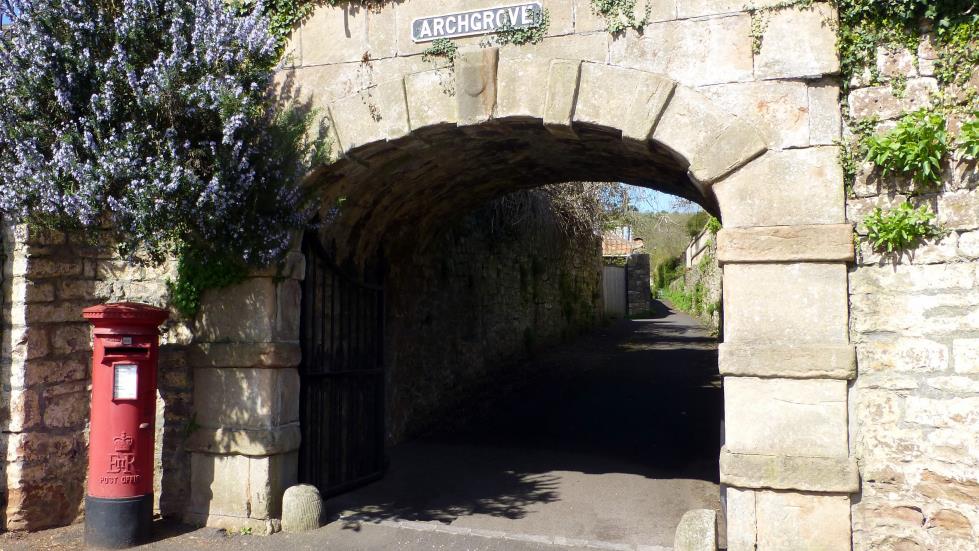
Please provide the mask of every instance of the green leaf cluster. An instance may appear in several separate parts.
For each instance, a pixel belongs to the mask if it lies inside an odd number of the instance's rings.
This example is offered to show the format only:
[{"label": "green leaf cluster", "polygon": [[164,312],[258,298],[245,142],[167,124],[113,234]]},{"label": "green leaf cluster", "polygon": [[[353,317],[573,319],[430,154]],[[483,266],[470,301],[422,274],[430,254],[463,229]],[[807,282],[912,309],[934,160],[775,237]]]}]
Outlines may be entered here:
[{"label": "green leaf cluster", "polygon": [[168,279],[167,284],[171,305],[186,317],[193,317],[200,308],[202,295],[205,290],[223,288],[243,281],[249,273],[248,267],[238,259],[231,256],[205,254],[197,249],[186,247],[179,252],[177,268],[177,276],[175,280]]},{"label": "green leaf cluster", "polygon": [[943,232],[935,222],[935,215],[926,204],[916,209],[908,202],[904,202],[897,207],[885,213],[882,209],[876,208],[863,222],[868,231],[867,238],[875,250],[891,253],[912,249],[925,239],[942,236]]},{"label": "green leaf cluster", "polygon": [[941,161],[949,149],[949,142],[944,115],[924,109],[903,116],[896,128],[884,134],[872,136],[866,139],[867,159],[882,169],[885,176],[894,173],[910,176],[914,183],[936,185],[941,184]]},{"label": "green leaf cluster", "polygon": [[436,60],[438,58],[444,58],[450,61],[454,60],[458,52],[458,48],[456,44],[450,40],[445,38],[440,38],[433,41],[429,47],[422,52],[422,59],[427,62]]},{"label": "green leaf cluster", "polygon": [[958,146],[963,158],[974,161],[979,159],[979,118],[975,118],[962,125],[958,139]]},{"label": "green leaf cluster", "polygon": [[545,8],[540,10],[534,10],[532,17],[534,25],[527,28],[516,28],[508,19],[499,27],[495,40],[500,46],[509,45],[538,44],[546,37],[550,23],[550,12]]},{"label": "green leaf cluster", "polygon": [[605,19],[608,32],[615,34],[623,32],[629,27],[641,32],[649,21],[651,8],[647,1],[642,17],[636,17],[636,6],[637,0],[591,0],[593,12]]},{"label": "green leaf cluster", "polygon": [[979,34],[979,13],[976,13],[974,0],[834,0],[839,12],[838,45],[845,85],[853,75],[861,74],[865,69],[870,71],[873,83],[880,81],[876,65],[877,47],[902,48],[916,51],[922,35],[932,24],[939,50],[938,75],[943,84],[965,82],[979,61],[979,51],[976,47],[976,39]]}]

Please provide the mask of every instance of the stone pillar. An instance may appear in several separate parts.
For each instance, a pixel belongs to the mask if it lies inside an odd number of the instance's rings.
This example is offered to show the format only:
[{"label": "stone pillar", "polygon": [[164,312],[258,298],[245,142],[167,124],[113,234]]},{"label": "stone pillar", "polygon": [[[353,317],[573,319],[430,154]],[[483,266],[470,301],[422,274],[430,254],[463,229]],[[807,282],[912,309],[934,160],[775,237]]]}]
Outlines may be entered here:
[{"label": "stone pillar", "polygon": [[191,451],[192,487],[185,518],[189,523],[234,529],[250,528],[256,533],[269,533],[277,528],[283,491],[296,483],[300,437],[299,418],[299,327],[301,294],[300,281],[304,277],[305,263],[301,253],[291,252],[280,267],[257,273],[233,287],[206,292],[195,325],[195,342],[188,355],[194,371],[194,396],[195,424],[186,447]]},{"label": "stone pillar", "polygon": [[859,490],[856,461],[849,455],[847,415],[847,380],[855,376],[854,351],[848,340],[847,262],[854,258],[852,228],[847,224],[726,228],[718,234],[718,257],[724,268],[725,342],[720,346],[719,364],[725,387],[725,441],[720,460],[721,482],[729,486],[727,493],[728,550],[842,550],[850,548],[850,494]]},{"label": "stone pillar", "polygon": [[628,257],[626,266],[627,280],[627,315],[638,315],[649,310],[651,304],[650,269],[650,258],[648,254],[633,254]]}]

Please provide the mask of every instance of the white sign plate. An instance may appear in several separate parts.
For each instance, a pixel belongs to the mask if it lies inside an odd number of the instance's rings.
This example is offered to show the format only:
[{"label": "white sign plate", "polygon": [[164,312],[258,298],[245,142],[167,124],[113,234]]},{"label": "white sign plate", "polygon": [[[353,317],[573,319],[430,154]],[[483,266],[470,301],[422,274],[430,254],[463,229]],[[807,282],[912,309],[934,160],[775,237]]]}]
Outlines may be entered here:
[{"label": "white sign plate", "polygon": [[137,396],[138,381],[137,368],[136,364],[114,364],[113,400],[135,400]]},{"label": "white sign plate", "polygon": [[415,43],[427,42],[442,38],[452,38],[495,33],[508,24],[514,29],[524,29],[537,27],[541,20],[542,5],[539,1],[499,7],[492,7],[473,11],[418,18],[412,21],[412,38]]}]

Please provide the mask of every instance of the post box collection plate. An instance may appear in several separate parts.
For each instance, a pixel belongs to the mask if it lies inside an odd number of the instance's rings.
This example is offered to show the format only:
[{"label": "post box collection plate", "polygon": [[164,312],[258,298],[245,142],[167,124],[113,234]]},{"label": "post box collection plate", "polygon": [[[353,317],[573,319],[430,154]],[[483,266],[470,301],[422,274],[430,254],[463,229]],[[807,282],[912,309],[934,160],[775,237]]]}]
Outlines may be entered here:
[{"label": "post box collection plate", "polygon": [[137,364],[129,363],[117,363],[113,365],[113,400],[137,400],[138,378]]}]

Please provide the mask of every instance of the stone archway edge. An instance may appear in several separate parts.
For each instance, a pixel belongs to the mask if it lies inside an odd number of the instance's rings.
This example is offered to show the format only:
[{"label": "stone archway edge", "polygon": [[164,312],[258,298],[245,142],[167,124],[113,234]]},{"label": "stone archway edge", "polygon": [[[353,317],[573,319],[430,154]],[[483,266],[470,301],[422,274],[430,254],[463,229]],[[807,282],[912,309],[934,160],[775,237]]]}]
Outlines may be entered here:
[{"label": "stone archway edge", "polygon": [[[499,74],[510,76],[511,71],[500,71],[498,50],[494,47],[461,52],[455,62],[455,70],[440,68],[413,74],[378,84],[332,102],[327,109],[332,136],[337,146],[333,154],[368,163],[372,144],[402,139],[415,132],[442,125],[468,126],[511,117],[540,120],[549,131],[560,137],[575,138],[573,124],[581,124],[621,131],[625,143],[632,147],[649,147],[652,140],[672,151],[687,162],[691,179],[701,185],[714,183],[765,152],[768,145],[755,127],[715,106],[706,98],[664,76],[640,70],[580,60],[551,59],[545,89],[526,89],[522,80],[498,82]],[[501,87],[515,87],[541,98],[538,106],[515,113],[499,112],[496,95]],[[609,90],[628,91],[632,93],[608,95]]]}]

